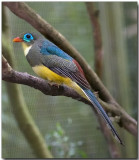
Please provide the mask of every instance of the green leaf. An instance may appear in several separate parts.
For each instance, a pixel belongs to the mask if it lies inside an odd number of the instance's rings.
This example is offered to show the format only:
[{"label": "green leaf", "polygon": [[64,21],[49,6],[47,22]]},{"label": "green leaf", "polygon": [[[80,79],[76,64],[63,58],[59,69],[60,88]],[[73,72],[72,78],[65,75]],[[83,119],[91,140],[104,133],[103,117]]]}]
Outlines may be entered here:
[{"label": "green leaf", "polygon": [[62,136],[66,133],[65,132],[61,126],[59,122],[57,122],[56,126],[58,134],[61,136]]},{"label": "green leaf", "polygon": [[78,151],[82,158],[88,158],[87,154],[82,150],[80,150]]}]

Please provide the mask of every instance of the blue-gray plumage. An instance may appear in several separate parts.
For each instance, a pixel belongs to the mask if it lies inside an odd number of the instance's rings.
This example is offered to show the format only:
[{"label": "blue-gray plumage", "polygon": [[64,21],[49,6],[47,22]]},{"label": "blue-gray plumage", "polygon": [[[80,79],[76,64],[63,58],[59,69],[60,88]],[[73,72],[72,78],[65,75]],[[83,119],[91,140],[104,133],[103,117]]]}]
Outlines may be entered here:
[{"label": "blue-gray plumage", "polygon": [[45,39],[44,43],[43,41],[42,44],[40,52],[44,55],[57,55],[57,56],[65,59],[71,61],[74,59],[66,53],[51,42]]}]

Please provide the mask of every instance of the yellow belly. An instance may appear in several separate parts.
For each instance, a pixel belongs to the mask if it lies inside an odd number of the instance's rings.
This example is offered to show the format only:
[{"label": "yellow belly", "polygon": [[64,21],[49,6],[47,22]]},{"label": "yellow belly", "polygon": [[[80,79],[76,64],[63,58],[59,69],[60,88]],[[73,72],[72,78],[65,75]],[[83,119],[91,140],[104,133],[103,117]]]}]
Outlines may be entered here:
[{"label": "yellow belly", "polygon": [[50,81],[53,82],[61,84],[64,83],[70,83],[71,81],[71,79],[70,78],[66,78],[59,75],[55,73],[48,68],[42,65],[40,65],[38,66],[32,67],[32,68],[36,74],[40,76],[42,78]]},{"label": "yellow belly", "polygon": [[88,98],[83,91],[79,85],[78,87],[78,84],[74,82],[69,78],[63,77],[55,73],[48,68],[42,65],[37,65],[39,66],[32,67],[32,68],[36,74],[40,76],[42,78],[50,81],[53,82],[60,84],[64,84],[72,88],[73,89],[80,95],[86,99],[90,100]]}]

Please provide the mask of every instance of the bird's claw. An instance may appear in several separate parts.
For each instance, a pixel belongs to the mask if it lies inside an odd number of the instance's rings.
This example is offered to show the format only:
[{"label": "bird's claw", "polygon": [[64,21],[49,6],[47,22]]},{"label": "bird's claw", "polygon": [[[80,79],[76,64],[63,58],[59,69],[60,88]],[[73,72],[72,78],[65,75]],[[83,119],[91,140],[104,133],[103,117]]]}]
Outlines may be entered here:
[{"label": "bird's claw", "polygon": [[53,86],[59,88],[60,85],[56,83],[51,82],[50,84],[51,88]]}]

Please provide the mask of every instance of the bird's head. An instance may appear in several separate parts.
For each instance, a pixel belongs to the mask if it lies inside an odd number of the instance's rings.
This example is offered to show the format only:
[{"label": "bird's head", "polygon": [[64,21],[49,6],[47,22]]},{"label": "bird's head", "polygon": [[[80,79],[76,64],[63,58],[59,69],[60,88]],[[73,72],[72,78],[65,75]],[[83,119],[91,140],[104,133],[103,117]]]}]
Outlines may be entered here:
[{"label": "bird's head", "polygon": [[28,33],[23,33],[21,34],[17,37],[13,39],[13,42],[22,42],[22,44],[25,56],[27,55],[32,46],[36,41],[40,42],[40,39],[43,39],[43,36],[35,33],[26,32]]},{"label": "bird's head", "polygon": [[36,34],[34,33],[23,33],[21,34],[17,37],[13,39],[13,42],[22,42],[26,44],[28,46],[32,45],[35,41],[36,40],[40,37]]}]

